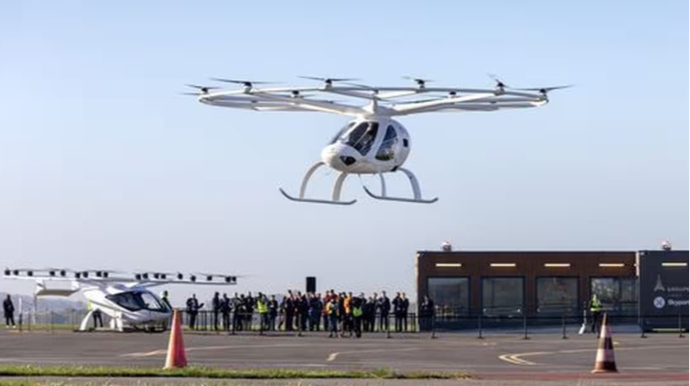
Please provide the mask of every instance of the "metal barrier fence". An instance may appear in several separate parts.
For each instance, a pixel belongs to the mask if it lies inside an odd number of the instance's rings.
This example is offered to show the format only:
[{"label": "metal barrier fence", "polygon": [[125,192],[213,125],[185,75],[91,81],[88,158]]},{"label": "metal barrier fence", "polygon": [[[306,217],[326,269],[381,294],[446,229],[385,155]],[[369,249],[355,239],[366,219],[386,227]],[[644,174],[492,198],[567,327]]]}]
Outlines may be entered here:
[{"label": "metal barrier fence", "polygon": [[[482,338],[487,334],[513,334],[528,339],[533,334],[559,334],[564,339],[579,332],[583,325],[584,316],[565,313],[560,316],[542,316],[510,315],[506,316],[464,315],[452,315],[420,316],[415,313],[409,313],[404,317],[397,317],[391,314],[382,319],[380,313],[367,320],[360,319],[361,331],[366,334],[373,333],[390,335],[401,333],[428,334],[432,339],[439,333],[475,334],[477,338]],[[203,332],[225,332],[229,334],[264,334],[279,333],[299,335],[303,334],[329,331],[327,319],[321,314],[317,323],[300,315],[294,315],[292,320],[284,315],[277,315],[275,319],[263,317],[257,313],[247,314],[229,314],[226,321],[222,313],[217,314],[212,311],[199,311],[193,327],[191,323],[191,315],[181,309],[185,329]],[[86,310],[56,311],[27,311],[15,314],[16,329],[25,332],[37,331],[48,332],[78,330],[81,322],[87,312]],[[688,315],[682,313],[675,316],[641,315],[623,315],[607,314],[607,324],[615,326],[631,326],[630,332],[640,333],[642,338],[653,329],[643,327],[649,325],[662,326],[658,331],[677,332],[682,338],[688,330]],[[341,318],[337,323],[337,332],[341,334],[356,330],[353,321]],[[587,333],[592,330],[591,315],[586,315],[587,322],[584,326]],[[103,315],[104,326],[109,326],[107,316]]]},{"label": "metal barrier fence", "polygon": [[[18,312],[14,314],[15,329],[21,331],[46,331],[53,332],[56,330],[77,330],[81,322],[87,311],[79,310],[66,310],[64,311],[28,311]],[[5,323],[4,315],[1,322]]]},{"label": "metal barrier fence", "polygon": [[[497,334],[517,334],[528,340],[531,334],[550,334],[559,333],[563,339],[567,339],[569,334],[598,333],[603,317],[603,313],[594,325],[591,315],[577,317],[573,315],[564,314],[559,317],[555,316],[546,317],[542,316],[488,316],[483,315],[471,316],[454,316],[446,315],[439,317],[434,316],[428,325],[420,321],[420,325],[425,326],[430,326],[430,332],[433,338],[437,332],[454,332],[475,333],[480,340],[486,333]],[[614,326],[631,326],[630,332],[640,332],[642,339],[649,331],[670,332],[677,332],[682,338],[688,330],[688,315],[680,314],[675,316],[645,315],[623,315],[607,314],[607,324]],[[645,328],[652,325],[663,326],[660,328]]]}]

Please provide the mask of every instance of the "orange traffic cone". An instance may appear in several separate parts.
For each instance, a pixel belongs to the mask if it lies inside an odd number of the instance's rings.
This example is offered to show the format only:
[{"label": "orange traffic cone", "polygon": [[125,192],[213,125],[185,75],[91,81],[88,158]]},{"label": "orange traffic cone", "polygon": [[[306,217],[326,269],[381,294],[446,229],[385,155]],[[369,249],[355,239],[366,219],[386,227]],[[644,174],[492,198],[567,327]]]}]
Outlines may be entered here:
[{"label": "orange traffic cone", "polygon": [[173,313],[173,318],[166,361],[164,369],[170,369],[186,367],[187,363],[184,347],[182,332],[181,317],[177,309]]},{"label": "orange traffic cone", "polygon": [[617,372],[614,354],[613,342],[611,333],[607,323],[607,315],[604,314],[600,330],[600,336],[596,359],[595,366],[591,373],[608,373]]}]

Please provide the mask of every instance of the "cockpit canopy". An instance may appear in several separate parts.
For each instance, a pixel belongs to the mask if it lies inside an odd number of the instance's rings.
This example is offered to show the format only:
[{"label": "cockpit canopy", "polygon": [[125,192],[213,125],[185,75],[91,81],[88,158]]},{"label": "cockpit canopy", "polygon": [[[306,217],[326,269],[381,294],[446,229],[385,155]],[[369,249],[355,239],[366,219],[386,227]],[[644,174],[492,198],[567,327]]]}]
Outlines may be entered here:
[{"label": "cockpit canopy", "polygon": [[[395,126],[391,123],[384,123],[385,130],[382,129],[379,134],[380,123],[376,121],[354,121],[349,123],[338,132],[331,142],[331,144],[338,142],[349,146],[355,149],[363,156],[367,156],[376,142],[378,136],[382,135],[383,137],[377,150],[375,158],[380,161],[389,161],[394,159],[396,150],[400,139]],[[406,148],[407,146],[407,141],[403,141]]]},{"label": "cockpit canopy", "polygon": [[167,307],[161,303],[155,295],[147,291],[128,291],[115,294],[107,295],[106,298],[124,309],[131,311],[138,311],[143,310],[164,312],[167,311]]}]

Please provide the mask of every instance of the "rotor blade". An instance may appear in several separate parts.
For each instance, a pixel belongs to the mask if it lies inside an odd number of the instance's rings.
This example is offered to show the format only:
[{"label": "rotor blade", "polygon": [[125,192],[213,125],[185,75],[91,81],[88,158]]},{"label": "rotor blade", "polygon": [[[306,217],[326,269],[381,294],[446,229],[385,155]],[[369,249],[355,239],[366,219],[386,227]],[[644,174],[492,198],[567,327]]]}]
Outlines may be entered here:
[{"label": "rotor blade", "polygon": [[349,81],[343,81],[342,83],[346,85],[357,87],[359,87],[372,91],[377,91],[379,90],[375,87],[357,83],[353,83],[348,80]]},{"label": "rotor blade", "polygon": [[423,83],[429,82],[433,82],[433,80],[431,79],[427,79],[411,76],[403,76],[402,78],[404,79],[411,80],[418,83],[421,82],[425,82]]},{"label": "rotor blade", "polygon": [[211,80],[221,82],[237,84],[248,84],[246,83],[253,84],[271,84],[276,82],[260,81],[240,80],[221,78],[210,78]]},{"label": "rotor blade", "polygon": [[517,90],[528,91],[549,92],[554,90],[570,88],[574,86],[575,85],[563,85],[559,86],[544,87],[524,88],[513,88],[511,89]]},{"label": "rotor blade", "polygon": [[487,73],[487,76],[496,82],[497,86],[500,87],[508,88],[509,86],[504,82],[495,74],[491,73]]},{"label": "rotor blade", "polygon": [[186,86],[193,88],[195,88],[201,90],[209,90],[220,89],[220,87],[210,86],[203,86],[192,84],[186,84]]},{"label": "rotor blade", "polygon": [[199,96],[204,95],[204,93],[200,93],[186,92],[182,92],[178,93],[181,95],[194,96]]},{"label": "rotor blade", "polygon": [[344,82],[357,81],[360,79],[354,78],[328,78],[324,77],[304,76],[298,76],[299,78],[313,80],[325,82],[329,81],[332,82]]}]

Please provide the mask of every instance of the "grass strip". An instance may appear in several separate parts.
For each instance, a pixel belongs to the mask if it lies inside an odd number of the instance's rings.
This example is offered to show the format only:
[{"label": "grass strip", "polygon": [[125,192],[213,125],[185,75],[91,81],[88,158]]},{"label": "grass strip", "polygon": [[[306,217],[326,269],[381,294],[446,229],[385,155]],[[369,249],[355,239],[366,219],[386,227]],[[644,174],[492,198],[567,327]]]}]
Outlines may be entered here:
[{"label": "grass strip", "polygon": [[469,374],[462,372],[398,372],[388,369],[341,371],[337,370],[264,369],[224,369],[192,366],[182,369],[164,370],[159,368],[137,367],[78,366],[70,366],[0,365],[0,375],[5,377],[18,376],[93,377],[178,377],[224,379],[465,379],[469,378]]}]

